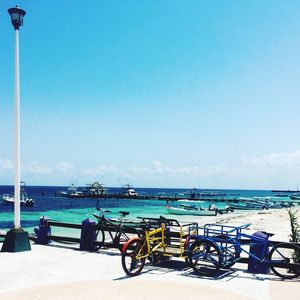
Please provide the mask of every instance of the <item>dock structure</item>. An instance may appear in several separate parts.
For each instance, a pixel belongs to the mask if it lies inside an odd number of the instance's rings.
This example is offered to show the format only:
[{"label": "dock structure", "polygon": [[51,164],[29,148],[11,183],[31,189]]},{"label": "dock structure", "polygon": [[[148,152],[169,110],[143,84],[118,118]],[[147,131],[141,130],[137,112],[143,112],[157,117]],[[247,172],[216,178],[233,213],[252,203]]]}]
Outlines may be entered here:
[{"label": "dock structure", "polygon": [[271,192],[276,193],[299,193],[299,192],[298,188],[297,190],[271,190]]},{"label": "dock structure", "polygon": [[176,195],[171,196],[173,195],[168,196],[164,195],[130,195],[118,193],[106,193],[108,194],[103,194],[93,195],[89,194],[85,195],[86,194],[76,195],[65,195],[62,197],[73,198],[86,198],[107,199],[128,199],[147,200],[151,200],[174,201],[183,200],[198,201],[219,202],[235,202],[240,200],[238,198],[212,197],[201,197],[197,198],[193,197],[184,197]]},{"label": "dock structure", "polygon": [[[196,197],[198,198],[187,196],[189,197],[184,197],[176,195],[169,195],[171,196],[163,195],[129,195],[117,193],[106,193],[108,194],[96,195],[84,195],[68,196],[64,196],[64,197],[81,199],[85,198],[104,199],[122,199],[145,200],[155,200],[166,201],[166,203],[175,202],[179,200],[196,201],[210,202],[231,203],[237,203],[243,200],[238,197],[226,198],[228,197]],[[300,199],[298,200],[291,199],[287,200],[277,199],[274,198],[269,200],[273,201],[271,202],[278,203],[285,202],[287,201],[299,204],[300,206]],[[257,200],[253,200],[254,202]]]}]

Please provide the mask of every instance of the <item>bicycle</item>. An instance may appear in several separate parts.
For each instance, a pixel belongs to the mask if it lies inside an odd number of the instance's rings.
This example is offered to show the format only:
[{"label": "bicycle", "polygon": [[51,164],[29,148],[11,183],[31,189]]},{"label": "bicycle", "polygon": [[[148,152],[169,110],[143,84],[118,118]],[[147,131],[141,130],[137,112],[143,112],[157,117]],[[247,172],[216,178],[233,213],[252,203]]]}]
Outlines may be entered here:
[{"label": "bicycle", "polygon": [[[189,246],[188,253],[189,260],[192,267],[198,274],[206,276],[212,276],[218,272],[220,268],[227,269],[231,267],[237,262],[242,261],[241,253],[246,253],[252,260],[256,262],[255,268],[263,263],[268,265],[274,274],[284,279],[291,279],[299,277],[300,273],[300,263],[299,259],[300,253],[300,247],[294,243],[281,243],[269,241],[265,238],[246,234],[241,231],[251,226],[247,224],[240,226],[232,226],[217,224],[206,224],[203,228],[203,235],[194,236],[195,241]],[[242,245],[258,246],[261,251],[260,255],[256,255],[245,249]],[[262,232],[269,237],[274,235],[270,233]]]},{"label": "bicycle", "polygon": [[[123,211],[118,212],[120,213],[119,219],[106,218],[105,214],[112,212],[109,210],[104,210],[98,207],[99,215],[93,214],[98,221],[96,228],[96,232],[97,250],[98,250],[105,245],[110,247],[117,248],[121,250],[123,245],[134,236],[141,237],[141,231],[136,228],[138,225],[132,222],[125,222],[124,219],[130,213]],[[109,238],[109,242],[104,242]]]},{"label": "bicycle", "polygon": [[187,250],[188,240],[187,238],[191,233],[196,234],[197,232],[192,230],[195,228],[195,223],[180,225],[176,219],[157,218],[159,219],[149,218],[143,218],[144,224],[140,224],[146,234],[141,238],[133,238],[124,245],[121,252],[122,254],[122,267],[126,274],[130,276],[136,276],[140,274],[145,264],[146,258],[153,264],[163,257],[178,257],[187,258]]}]

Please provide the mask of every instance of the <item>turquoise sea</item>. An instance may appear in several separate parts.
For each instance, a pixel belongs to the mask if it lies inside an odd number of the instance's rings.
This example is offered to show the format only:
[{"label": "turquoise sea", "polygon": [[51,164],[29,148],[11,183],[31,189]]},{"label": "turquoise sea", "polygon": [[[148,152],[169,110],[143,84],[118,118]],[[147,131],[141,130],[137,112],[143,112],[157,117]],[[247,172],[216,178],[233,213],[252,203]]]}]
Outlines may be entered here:
[{"label": "turquoise sea", "polygon": [[[53,220],[64,222],[80,223],[87,218],[93,218],[93,215],[96,211],[96,207],[106,208],[112,211],[109,216],[117,218],[120,210],[128,211],[131,214],[127,217],[134,220],[137,216],[148,217],[158,217],[161,215],[174,218],[174,215],[168,215],[166,208],[166,201],[156,200],[128,199],[120,199],[116,198],[104,199],[78,198],[69,198],[58,196],[57,193],[67,189],[67,187],[49,186],[26,186],[27,195],[35,201],[35,207],[21,207],[21,223],[22,227],[27,229],[29,232],[33,232],[33,228],[38,226],[39,220],[41,216],[46,216]],[[13,206],[7,205],[2,202],[2,195],[13,192],[13,186],[0,186],[0,230],[9,230],[13,225]],[[135,188],[139,195],[158,195],[171,196],[179,198],[184,198],[191,189],[142,188]],[[230,198],[262,196],[274,196],[271,191],[263,190],[212,190],[218,192],[223,192],[227,195],[220,198]],[[114,193],[120,193],[120,188],[109,188],[107,192]],[[226,204],[215,202],[217,207],[221,208]],[[209,205],[211,203],[204,203],[204,207]],[[197,190],[201,192],[209,190]]]}]

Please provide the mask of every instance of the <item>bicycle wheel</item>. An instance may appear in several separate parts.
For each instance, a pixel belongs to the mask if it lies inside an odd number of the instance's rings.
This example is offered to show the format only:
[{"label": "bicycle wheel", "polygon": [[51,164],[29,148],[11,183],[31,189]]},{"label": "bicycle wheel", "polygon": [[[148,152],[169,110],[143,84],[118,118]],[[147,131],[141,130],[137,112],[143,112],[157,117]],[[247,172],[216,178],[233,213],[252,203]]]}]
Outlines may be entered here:
[{"label": "bicycle wheel", "polygon": [[116,237],[114,242],[116,247],[121,251],[123,246],[125,243],[133,238],[141,238],[141,234],[140,233],[136,228],[132,227],[130,227],[130,233],[124,231],[124,228],[120,229],[120,231],[118,235]]},{"label": "bicycle wheel", "polygon": [[226,269],[228,269],[232,267],[240,256],[238,253],[237,248],[238,250],[236,243],[235,245],[235,240],[232,239],[225,235],[221,234],[213,236],[218,239],[217,244],[221,250],[222,254],[222,258],[221,268]]},{"label": "bicycle wheel", "polygon": [[196,240],[191,246],[189,250],[189,257],[190,263],[193,269],[199,274],[205,276],[211,276],[215,274],[219,270],[221,266],[221,255],[218,246],[214,243],[208,240]]},{"label": "bicycle wheel", "polygon": [[99,229],[96,233],[96,240],[97,244],[96,249],[99,250],[104,244],[105,239],[105,235],[104,231],[100,229],[100,231]]},{"label": "bicycle wheel", "polygon": [[131,240],[130,240],[124,247],[122,251],[122,265],[123,269],[127,275],[132,276],[136,276],[140,274],[144,266],[145,262],[145,257],[141,258],[138,257],[142,256],[146,254],[146,248],[144,244],[140,239],[136,238],[135,238]]},{"label": "bicycle wheel", "polygon": [[278,276],[284,279],[291,279],[299,277],[300,273],[300,248],[295,245],[290,244],[286,243],[281,243],[271,249],[269,256],[270,266],[271,270]]}]

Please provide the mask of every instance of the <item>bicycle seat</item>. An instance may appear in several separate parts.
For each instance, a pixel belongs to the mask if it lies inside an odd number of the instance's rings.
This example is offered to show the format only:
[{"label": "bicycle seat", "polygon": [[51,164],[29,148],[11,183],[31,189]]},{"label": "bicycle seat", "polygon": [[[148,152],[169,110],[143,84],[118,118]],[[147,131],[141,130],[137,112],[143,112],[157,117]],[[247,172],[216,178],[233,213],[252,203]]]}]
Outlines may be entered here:
[{"label": "bicycle seat", "polygon": [[129,213],[129,212],[122,211],[118,212],[124,217],[130,214]]}]

